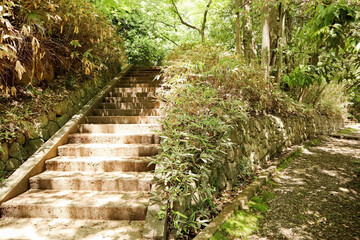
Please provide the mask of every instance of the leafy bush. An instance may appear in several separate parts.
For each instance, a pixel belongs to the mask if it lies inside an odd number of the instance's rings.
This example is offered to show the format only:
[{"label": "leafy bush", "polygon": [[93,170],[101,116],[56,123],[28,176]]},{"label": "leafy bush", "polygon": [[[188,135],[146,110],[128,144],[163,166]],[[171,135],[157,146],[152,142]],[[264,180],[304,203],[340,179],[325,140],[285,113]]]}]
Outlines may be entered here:
[{"label": "leafy bush", "polygon": [[160,65],[165,57],[166,43],[164,39],[159,36],[160,33],[153,27],[154,23],[150,21],[149,17],[142,13],[135,10],[126,10],[117,8],[112,10],[108,10],[107,13],[112,22],[117,28],[117,32],[122,35],[124,42],[127,58],[129,63],[139,66],[149,66]]},{"label": "leafy bush", "polygon": [[[164,70],[165,85],[159,95],[167,103],[164,110],[167,114],[163,122],[163,132],[159,133],[162,140],[160,153],[154,161],[160,167],[158,171],[162,176],[161,180],[166,186],[165,190],[169,195],[173,225],[183,234],[192,234],[197,231],[209,220],[216,209],[213,203],[217,179],[210,175],[210,170],[222,163],[223,156],[231,145],[230,135],[236,121],[245,121],[248,114],[259,114],[265,112],[271,112],[293,114],[298,107],[285,95],[263,79],[259,66],[254,62],[250,66],[232,53],[227,52],[221,47],[209,45],[187,45],[174,51],[168,58],[169,67]],[[189,212],[185,212],[176,202],[180,202]]]},{"label": "leafy bush", "polygon": [[115,33],[113,28],[99,11],[92,7],[91,3],[86,0],[69,1],[65,0],[41,0],[37,1],[29,0],[11,0],[0,6],[0,27],[1,31],[0,46],[0,90],[7,95],[16,96],[15,84],[28,84],[35,85],[43,81],[51,81],[55,75],[77,70],[89,75],[97,69],[104,67],[104,63],[113,62],[117,60],[123,61],[121,45],[122,41]]}]

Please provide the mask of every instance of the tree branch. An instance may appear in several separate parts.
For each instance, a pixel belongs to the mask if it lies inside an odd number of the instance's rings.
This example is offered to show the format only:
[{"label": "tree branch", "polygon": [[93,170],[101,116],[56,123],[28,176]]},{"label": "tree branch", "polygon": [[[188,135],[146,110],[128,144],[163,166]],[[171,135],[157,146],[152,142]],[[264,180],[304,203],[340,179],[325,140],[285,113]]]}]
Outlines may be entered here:
[{"label": "tree branch", "polygon": [[207,19],[208,12],[210,8],[210,6],[212,2],[212,0],[209,0],[208,5],[207,3],[206,9],[204,13],[204,15],[201,31],[203,32],[205,31]]},{"label": "tree branch", "polygon": [[[175,0],[172,0],[172,4],[174,7],[175,8],[174,11],[176,13],[180,20],[182,24],[188,27],[196,30],[200,33],[201,33],[201,30],[197,27],[186,22],[184,20],[179,12],[177,7],[174,1]],[[213,0],[209,0],[211,1]]]}]

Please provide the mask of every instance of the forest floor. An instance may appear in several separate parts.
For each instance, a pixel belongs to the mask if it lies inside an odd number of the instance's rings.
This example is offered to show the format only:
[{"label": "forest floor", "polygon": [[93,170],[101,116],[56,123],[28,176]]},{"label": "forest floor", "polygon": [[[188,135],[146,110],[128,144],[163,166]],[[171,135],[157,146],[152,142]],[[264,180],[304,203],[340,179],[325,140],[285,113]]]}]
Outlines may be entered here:
[{"label": "forest floor", "polygon": [[[250,203],[250,209],[238,211],[233,218],[223,225],[214,237],[218,239],[290,239],[294,240],[301,239],[346,239],[360,240],[360,141],[325,137],[314,146],[310,146],[303,150],[302,154],[288,163],[286,168],[277,172],[275,176]],[[360,124],[351,126],[352,135],[360,137]]]}]

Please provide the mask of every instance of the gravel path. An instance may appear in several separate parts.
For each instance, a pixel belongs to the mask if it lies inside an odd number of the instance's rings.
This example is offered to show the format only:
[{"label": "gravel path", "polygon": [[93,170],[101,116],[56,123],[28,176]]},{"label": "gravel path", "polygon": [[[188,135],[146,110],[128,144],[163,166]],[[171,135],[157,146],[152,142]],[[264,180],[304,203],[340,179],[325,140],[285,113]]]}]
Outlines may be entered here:
[{"label": "gravel path", "polygon": [[[273,184],[267,185],[268,191],[274,192],[275,198],[268,202],[269,210],[261,224],[261,228],[257,234],[249,238],[252,239],[307,239],[360,240],[360,175],[355,173],[355,169],[360,169],[360,141],[331,138],[326,138],[317,146],[307,148],[301,156],[296,158],[284,171],[280,172],[274,180]],[[356,128],[360,129],[360,125],[356,125]],[[356,134],[360,135],[360,131]]]}]

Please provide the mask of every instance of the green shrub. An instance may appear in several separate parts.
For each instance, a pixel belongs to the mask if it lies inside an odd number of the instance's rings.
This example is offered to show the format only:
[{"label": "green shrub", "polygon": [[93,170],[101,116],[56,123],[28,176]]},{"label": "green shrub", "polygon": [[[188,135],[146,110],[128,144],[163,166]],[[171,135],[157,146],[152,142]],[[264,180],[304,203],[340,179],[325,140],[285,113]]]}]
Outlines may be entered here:
[{"label": "green shrub", "polygon": [[[158,94],[167,103],[164,110],[167,114],[163,122],[163,130],[160,134],[161,140],[161,150],[154,162],[160,166],[158,173],[162,174],[161,180],[165,185],[169,198],[173,223],[180,233],[189,235],[193,234],[206,224],[216,210],[213,203],[217,182],[217,178],[211,175],[211,170],[222,163],[223,157],[231,146],[230,134],[237,122],[246,120],[248,114],[259,114],[265,112],[271,112],[293,114],[298,107],[294,102],[280,91],[272,87],[271,83],[264,81],[259,67],[255,62],[250,65],[245,64],[244,60],[218,46],[208,45],[187,45],[174,51],[168,58],[168,66],[164,71],[165,86]],[[244,162],[244,173],[248,173]],[[182,207],[178,207],[178,201]]]}]

